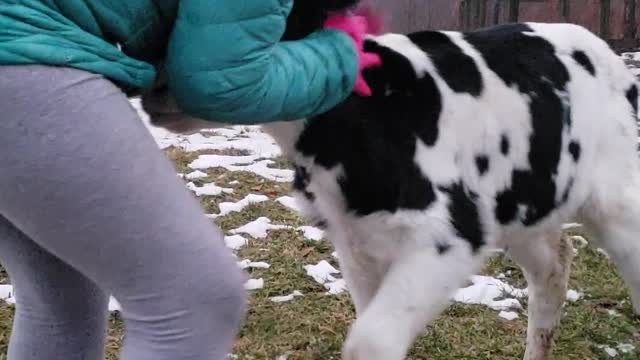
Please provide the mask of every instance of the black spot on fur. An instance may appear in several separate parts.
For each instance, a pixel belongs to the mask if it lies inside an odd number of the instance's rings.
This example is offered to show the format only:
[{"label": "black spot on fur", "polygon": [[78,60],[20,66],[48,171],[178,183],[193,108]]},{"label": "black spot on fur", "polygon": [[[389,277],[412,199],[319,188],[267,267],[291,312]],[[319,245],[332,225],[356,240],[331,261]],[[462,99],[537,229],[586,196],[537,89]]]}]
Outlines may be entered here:
[{"label": "black spot on fur", "polygon": [[[365,51],[376,53],[381,57],[384,66],[365,70],[363,74],[373,93],[372,97],[358,99],[367,101],[367,105],[380,111],[376,116],[379,121],[383,121],[382,115],[398,120],[402,117],[404,130],[416,135],[428,146],[434,146],[439,136],[439,120],[442,109],[442,102],[441,95],[434,80],[428,73],[419,79],[410,61],[402,55],[373,41],[366,41],[364,47]],[[387,96],[387,90],[391,90],[391,96]],[[389,125],[395,129],[394,125]],[[409,138],[403,140],[409,141]]]},{"label": "black spot on fur", "polygon": [[503,191],[498,193],[497,197],[496,216],[503,225],[515,220],[518,213],[518,208],[521,204],[526,207],[527,211],[524,218],[520,219],[523,225],[530,226],[535,224],[555,208],[556,204],[555,200],[556,188],[555,183],[549,184],[548,182],[553,180],[539,179],[531,175],[531,171],[514,170],[512,174],[512,187]]},{"label": "black spot on fur", "polygon": [[585,52],[579,50],[575,50],[572,54],[573,59],[579,64],[588,72],[593,76],[595,77],[596,73],[595,67]]},{"label": "black spot on fur", "polygon": [[296,165],[294,165],[294,173],[293,188],[299,191],[305,190],[308,185],[310,181],[310,175],[304,167]]},{"label": "black spot on fur", "polygon": [[431,31],[425,31],[409,34],[408,36],[417,46],[427,53],[429,57],[434,63],[438,72],[452,90],[459,93],[468,93],[473,96],[478,97],[481,93],[483,88],[482,77],[474,60],[463,52],[448,36],[441,32]]},{"label": "black spot on fur", "polygon": [[514,169],[512,176],[512,186],[497,194],[496,216],[503,225],[516,219],[518,206],[523,206],[528,209],[526,217],[520,220],[526,225],[533,225],[549,214],[556,206],[556,185],[554,181],[562,150],[562,138],[568,109],[556,92],[566,92],[566,85],[570,79],[568,71],[562,62],[556,57],[553,45],[541,37],[530,34],[533,30],[525,24],[508,24],[471,32],[465,34],[465,39],[479,51],[492,71],[496,73],[508,86],[516,88],[531,99],[529,105],[532,127],[528,157],[530,169]]},{"label": "black spot on fur", "polygon": [[[352,96],[332,110],[311,119],[296,143],[296,149],[303,154],[314,158],[316,164],[331,169],[339,165],[344,172],[338,180],[348,208],[359,215],[366,215],[379,211],[393,212],[403,209],[425,210],[435,199],[435,194],[431,181],[424,176],[414,161],[417,137],[428,146],[434,145],[438,137],[438,122],[441,110],[441,96],[432,77],[428,75],[419,79],[412,65],[404,56],[368,40],[365,48],[380,55],[383,61],[383,66],[365,71],[364,75],[373,92],[373,97]],[[390,89],[390,94],[385,94]]]},{"label": "black spot on fur", "polygon": [[638,88],[636,84],[634,84],[628,89],[626,93],[626,97],[631,105],[633,109],[634,120],[638,113],[638,103],[639,97]]},{"label": "black spot on fur", "polygon": [[315,199],[315,195],[311,192],[307,191],[303,191],[303,194],[306,199],[310,201],[314,201]]},{"label": "black spot on fur", "polygon": [[477,206],[474,200],[467,193],[464,188],[463,184],[459,182],[442,189],[449,195],[449,211],[452,225],[456,229],[457,235],[469,242],[474,252],[485,244],[484,236]]},{"label": "black spot on fur", "polygon": [[575,162],[579,160],[581,153],[581,147],[579,143],[575,140],[574,140],[569,143],[568,150],[572,157]]},{"label": "black spot on fur", "polygon": [[452,246],[450,244],[438,242],[436,244],[436,249],[439,255],[442,255],[446,253],[450,250]]},{"label": "black spot on fur", "polygon": [[315,200],[315,195],[307,190],[307,186],[309,185],[310,181],[310,175],[304,167],[299,166],[295,165],[294,168],[294,178],[293,182],[292,187],[303,194],[307,200],[311,201]]},{"label": "black spot on fur", "polygon": [[475,159],[477,170],[478,168],[479,175],[483,175],[488,171],[489,167],[489,158],[485,155],[480,155],[475,158]]},{"label": "black spot on fur", "polygon": [[465,39],[479,51],[491,69],[509,85],[517,85],[523,93],[531,94],[540,87],[540,82],[548,82],[540,79],[544,77],[557,89],[564,89],[566,84],[569,80],[569,74],[562,62],[556,57],[553,45],[543,38],[528,33],[534,32],[527,24],[506,24],[463,34]]},{"label": "black spot on fur", "polygon": [[320,220],[314,223],[314,227],[318,228],[322,230],[326,230],[328,227],[328,222],[325,220]]},{"label": "black spot on fur", "polygon": [[565,104],[567,105],[564,105],[564,122],[566,126],[570,128],[572,125],[572,113],[571,108],[569,104]]},{"label": "black spot on fur", "polygon": [[496,217],[501,224],[505,224],[510,222],[514,220],[517,215],[518,203],[518,199],[517,195],[515,191],[511,189],[507,189],[497,194],[496,199]]},{"label": "black spot on fur", "polygon": [[500,150],[503,155],[508,155],[510,150],[510,143],[508,138],[505,133],[501,137],[500,146]]}]

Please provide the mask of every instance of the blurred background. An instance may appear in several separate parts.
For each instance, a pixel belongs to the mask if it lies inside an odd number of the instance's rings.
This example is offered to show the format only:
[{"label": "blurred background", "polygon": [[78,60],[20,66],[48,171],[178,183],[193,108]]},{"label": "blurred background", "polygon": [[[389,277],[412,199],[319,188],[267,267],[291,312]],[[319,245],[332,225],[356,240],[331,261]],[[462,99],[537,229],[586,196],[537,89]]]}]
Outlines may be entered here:
[{"label": "blurred background", "polygon": [[404,32],[430,29],[471,30],[503,23],[528,21],[539,22],[569,22],[585,26],[609,42],[616,51],[621,52],[633,50],[640,47],[640,0],[368,0],[373,4],[383,6],[388,14],[388,29],[395,32]]}]

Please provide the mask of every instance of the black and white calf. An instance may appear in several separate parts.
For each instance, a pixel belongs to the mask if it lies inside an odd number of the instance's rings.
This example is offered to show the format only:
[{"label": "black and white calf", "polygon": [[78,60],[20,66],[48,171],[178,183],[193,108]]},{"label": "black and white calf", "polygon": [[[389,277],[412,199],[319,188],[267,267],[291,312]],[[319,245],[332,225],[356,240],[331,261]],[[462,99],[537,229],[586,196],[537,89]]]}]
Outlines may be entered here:
[{"label": "black and white calf", "polygon": [[640,313],[640,171],[636,149],[638,85],[622,61],[602,40],[578,25],[527,23],[506,25],[467,33],[429,31],[406,35],[387,34],[370,38],[365,47],[381,56],[384,66],[365,73],[374,95],[368,98],[353,96],[330,111],[312,119],[263,126],[280,144],[296,170],[295,188],[309,218],[324,224],[338,253],[341,267],[357,311],[357,318],[348,335],[342,358],[346,360],[403,360],[414,340],[448,303],[452,295],[484,262],[491,248],[502,248],[523,267],[529,286],[529,324],[525,360],[549,359],[551,355],[554,329],[562,314],[573,248],[561,235],[564,222],[581,221],[599,244],[609,252],[631,290],[636,311]]},{"label": "black and white calf", "polygon": [[334,109],[308,121],[264,126],[279,142],[296,168],[295,188],[310,217],[326,225],[358,313],[344,348],[344,360],[398,360],[404,358],[416,336],[434,319],[471,274],[480,269],[490,248],[502,248],[524,268],[529,287],[529,326],[525,359],[547,359],[551,356],[554,328],[559,321],[566,292],[573,247],[560,235],[563,222],[580,221],[593,233],[593,238],[612,255],[632,293],[636,309],[640,314],[640,175],[636,150],[638,87],[632,74],[605,42],[583,28],[574,25],[529,23],[499,26],[474,32],[420,32],[407,35],[387,34],[369,39],[367,49],[380,55],[384,65],[365,74],[374,94],[372,98],[352,97]]}]

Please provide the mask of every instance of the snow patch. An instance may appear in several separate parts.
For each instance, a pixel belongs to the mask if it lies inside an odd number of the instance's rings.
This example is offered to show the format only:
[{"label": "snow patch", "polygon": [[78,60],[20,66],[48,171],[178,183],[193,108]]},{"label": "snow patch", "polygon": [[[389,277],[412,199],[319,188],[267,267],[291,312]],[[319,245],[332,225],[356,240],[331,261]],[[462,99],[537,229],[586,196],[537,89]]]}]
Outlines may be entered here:
[{"label": "snow patch", "polygon": [[500,317],[506,320],[511,321],[517,319],[519,316],[516,312],[502,311],[497,315]]},{"label": "snow patch", "polygon": [[608,356],[613,358],[617,356],[621,353],[623,354],[631,352],[635,350],[635,346],[634,346],[630,344],[620,343],[614,348],[604,345],[599,345],[597,346],[598,348],[603,350]]},{"label": "snow patch", "polygon": [[602,349],[607,355],[611,357],[615,357],[618,355],[618,351],[615,349],[608,346],[600,345],[596,346],[600,349]]},{"label": "snow patch", "polygon": [[251,172],[266,179],[278,182],[292,182],[294,178],[294,173],[292,170],[267,167],[274,162],[271,160],[264,160],[247,166],[241,167],[237,167],[231,166],[227,168],[227,170],[234,171],[244,171]]},{"label": "snow patch", "polygon": [[332,275],[341,273],[324,259],[317,264],[313,265],[305,265],[304,268],[307,274],[313,278],[317,282],[322,285],[328,290],[327,294],[336,295],[343,293],[347,290],[346,282],[342,279],[338,279]]},{"label": "snow patch", "polygon": [[260,217],[260,218],[235,229],[230,230],[230,233],[235,234],[241,234],[239,233],[247,234],[256,239],[263,239],[267,237],[270,230],[295,230],[301,232],[306,239],[317,241],[323,239],[324,235],[323,231],[314,227],[308,226],[293,227],[286,225],[276,225],[272,224],[270,219],[265,217]]},{"label": "snow patch", "polygon": [[15,299],[12,285],[2,284],[4,285],[0,285],[0,300],[4,300],[6,302],[10,304],[15,304]]},{"label": "snow patch", "polygon": [[237,262],[238,266],[242,269],[253,268],[260,268],[265,269],[270,268],[270,264],[269,264],[265,262],[254,262],[250,260],[246,259],[241,261]]},{"label": "snow patch", "polygon": [[275,200],[284,206],[296,212],[300,212],[300,207],[299,207],[295,198],[290,196],[283,196]]},{"label": "snow patch", "polygon": [[241,200],[237,202],[223,202],[218,205],[221,213],[208,215],[211,218],[215,218],[227,215],[233,212],[240,212],[246,207],[252,204],[268,201],[269,199],[267,196],[263,195],[249,194]]},{"label": "snow patch", "polygon": [[571,302],[575,302],[579,300],[583,295],[575,290],[568,290],[566,295],[566,299]]},{"label": "snow patch", "polygon": [[634,350],[635,350],[635,346],[631,344],[628,344],[622,343],[617,345],[617,350],[621,352],[622,353],[628,353]]},{"label": "snow patch", "polygon": [[339,279],[337,280],[332,282],[328,282],[324,284],[324,287],[328,290],[327,293],[328,294],[334,295],[338,295],[346,291],[347,291],[347,285],[345,280],[343,279]]},{"label": "snow patch", "polygon": [[588,242],[583,236],[577,235],[573,236],[568,237],[571,241],[576,243],[580,248],[584,247],[588,245]]},{"label": "snow patch", "polygon": [[472,285],[468,287],[457,290],[453,297],[454,301],[467,304],[485,305],[495,310],[503,311],[522,308],[518,298],[524,298],[527,294],[527,289],[518,289],[500,280],[486,276],[475,275],[471,277]]},{"label": "snow patch", "polygon": [[265,158],[273,158],[281,155],[281,150],[272,137],[260,130],[260,126],[230,126],[213,129],[203,129],[196,133],[188,135],[172,133],[164,129],[156,127],[150,124],[148,115],[142,109],[139,99],[134,99],[130,102],[137,111],[142,121],[152,135],[157,144],[160,149],[165,149],[172,146],[188,152],[207,150],[243,150],[255,155]]},{"label": "snow patch", "polygon": [[291,293],[291,294],[283,296],[278,296],[272,297],[269,299],[273,302],[279,303],[288,302],[293,300],[297,297],[302,297],[303,295],[300,291],[296,290]]},{"label": "snow patch", "polygon": [[280,182],[289,182],[293,181],[294,173],[291,169],[284,169],[272,168],[267,166],[275,162],[268,159],[257,161],[261,157],[257,155],[239,156],[213,155],[200,155],[198,158],[188,165],[191,168],[201,170],[212,168],[220,167],[230,171],[243,171],[250,172],[269,180]]},{"label": "snow patch", "polygon": [[607,311],[607,312],[610,316],[615,317],[621,317],[621,316],[617,311],[610,309],[608,310]]},{"label": "snow patch", "polygon": [[233,193],[233,189],[219,187],[213,183],[209,183],[205,184],[201,187],[199,187],[192,182],[190,182],[186,185],[189,190],[194,192],[198,196],[215,196],[219,195],[223,193]]},{"label": "snow patch", "polygon": [[337,279],[331,275],[334,274],[338,274],[341,272],[335,268],[329,263],[325,260],[321,260],[318,264],[314,265],[305,265],[304,268],[307,274],[313,278],[317,283],[324,284],[328,281],[336,281]]},{"label": "snow patch", "polygon": [[197,170],[196,170],[185,175],[184,177],[189,180],[194,180],[204,178],[208,176],[207,174],[201,171]]},{"label": "snow patch", "polygon": [[268,234],[268,230],[292,229],[292,226],[280,225],[275,225],[271,224],[271,220],[265,217],[261,217],[256,220],[246,224],[236,229],[230,230],[230,233],[235,234],[243,233],[247,234],[256,239],[262,239],[266,238]]},{"label": "snow patch", "polygon": [[250,279],[244,284],[244,288],[247,290],[253,290],[262,289],[264,286],[264,280],[261,278],[257,279]]},{"label": "snow patch", "polygon": [[302,232],[304,237],[309,240],[315,241],[319,241],[323,239],[324,237],[324,231],[318,228],[310,226],[302,226],[297,228],[297,230]]},{"label": "snow patch", "polygon": [[114,311],[121,311],[121,306],[120,304],[114,297],[110,296],[108,304],[108,310],[113,312]]},{"label": "snow patch", "polygon": [[272,158],[282,155],[281,149],[269,135],[261,131],[259,126],[232,126],[230,127],[217,129],[212,132],[213,136],[205,137],[188,136],[178,145],[186,151],[215,150],[228,150],[230,149],[243,150],[263,158]]},{"label": "snow patch", "polygon": [[582,227],[582,224],[578,223],[565,223],[567,224],[563,224],[562,229],[565,230],[572,230],[577,229]]},{"label": "snow patch", "polygon": [[188,165],[191,169],[202,170],[219,167],[226,168],[232,166],[239,166],[252,164],[259,158],[257,155],[237,156],[223,155],[208,154],[204,155],[201,155],[195,160]]},{"label": "snow patch", "polygon": [[225,236],[224,239],[225,245],[229,248],[233,250],[237,250],[247,245],[248,244],[248,240],[240,235],[232,235],[230,236]]}]

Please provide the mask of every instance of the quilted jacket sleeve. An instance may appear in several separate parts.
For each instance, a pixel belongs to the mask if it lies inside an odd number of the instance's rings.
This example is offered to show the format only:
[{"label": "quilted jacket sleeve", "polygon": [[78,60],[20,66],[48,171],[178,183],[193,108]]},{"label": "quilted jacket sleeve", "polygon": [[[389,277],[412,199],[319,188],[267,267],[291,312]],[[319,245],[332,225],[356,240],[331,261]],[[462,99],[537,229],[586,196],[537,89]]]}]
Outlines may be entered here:
[{"label": "quilted jacket sleeve", "polygon": [[357,73],[357,58],[350,37],[334,30],[322,30],[302,40],[290,42],[279,42],[285,28],[286,20],[292,5],[292,0],[181,0],[177,19],[169,44],[166,67],[169,88],[178,105],[185,113],[207,120],[239,124],[255,124],[267,122],[301,119],[329,109],[345,99],[351,93]]}]

